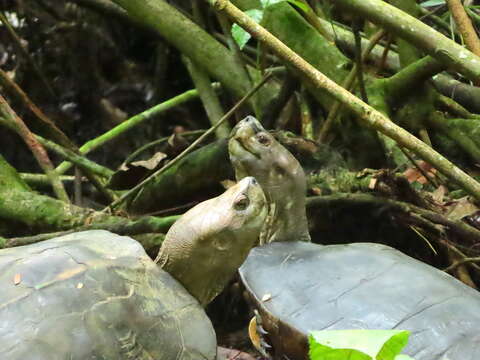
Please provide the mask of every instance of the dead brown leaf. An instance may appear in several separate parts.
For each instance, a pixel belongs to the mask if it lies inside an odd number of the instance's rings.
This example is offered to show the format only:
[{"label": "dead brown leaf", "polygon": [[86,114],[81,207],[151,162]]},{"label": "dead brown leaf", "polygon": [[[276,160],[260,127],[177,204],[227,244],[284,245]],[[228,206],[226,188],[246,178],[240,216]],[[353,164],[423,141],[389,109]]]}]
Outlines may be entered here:
[{"label": "dead brown leaf", "polygon": [[467,216],[469,216],[479,211],[479,208],[470,201],[468,196],[461,198],[450,203],[447,207],[447,215],[449,219],[454,220],[458,220],[462,219]]},{"label": "dead brown leaf", "polygon": [[123,190],[131,188],[159,167],[163,165],[164,160],[166,160],[167,156],[164,152],[157,152],[149,159],[145,160],[141,160],[126,164],[122,164],[119,169],[112,176],[108,184],[108,188],[115,190]]}]

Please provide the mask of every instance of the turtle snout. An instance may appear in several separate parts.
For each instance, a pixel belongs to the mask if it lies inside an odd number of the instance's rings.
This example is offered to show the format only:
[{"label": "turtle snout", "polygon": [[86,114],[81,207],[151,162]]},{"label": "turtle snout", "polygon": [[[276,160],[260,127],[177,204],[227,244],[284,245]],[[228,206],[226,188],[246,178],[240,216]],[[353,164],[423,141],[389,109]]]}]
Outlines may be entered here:
[{"label": "turtle snout", "polygon": [[242,123],[251,128],[254,132],[256,134],[264,130],[262,126],[258,120],[254,117],[252,116],[248,116],[242,120]]},{"label": "turtle snout", "polygon": [[264,193],[263,192],[263,190],[260,184],[257,180],[257,179],[251,176],[249,176],[244,178],[240,181],[245,182],[245,187],[244,189],[250,194]]},{"label": "turtle snout", "polygon": [[249,176],[244,178],[240,181],[245,183],[247,187],[252,186],[257,186],[259,185],[257,180],[253,177],[251,176]]}]

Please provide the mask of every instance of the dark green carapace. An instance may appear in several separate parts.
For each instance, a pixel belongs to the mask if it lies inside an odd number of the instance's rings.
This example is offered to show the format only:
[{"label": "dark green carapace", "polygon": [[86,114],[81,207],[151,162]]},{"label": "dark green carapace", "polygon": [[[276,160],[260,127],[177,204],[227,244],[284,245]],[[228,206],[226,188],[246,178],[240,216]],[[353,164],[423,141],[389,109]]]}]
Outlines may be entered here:
[{"label": "dark green carapace", "polygon": [[33,245],[0,251],[0,336],[1,358],[6,360],[135,359],[215,359],[216,343],[214,330],[202,307],[178,282],[154,263],[135,240],[105,231],[89,231],[71,234]]}]

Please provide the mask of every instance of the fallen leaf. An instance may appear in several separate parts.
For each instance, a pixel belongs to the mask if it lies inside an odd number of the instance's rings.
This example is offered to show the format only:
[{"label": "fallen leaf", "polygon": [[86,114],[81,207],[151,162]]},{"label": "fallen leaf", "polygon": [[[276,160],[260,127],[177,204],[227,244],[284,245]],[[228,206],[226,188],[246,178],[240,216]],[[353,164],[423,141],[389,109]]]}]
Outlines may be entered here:
[{"label": "fallen leaf", "polygon": [[444,198],[447,192],[447,188],[443,185],[440,185],[439,187],[432,192],[432,197],[437,203],[442,204],[444,203]]},{"label": "fallen leaf", "polygon": [[18,274],[15,274],[13,282],[14,282],[14,285],[17,285],[21,283],[21,274],[17,273]]},{"label": "fallen leaf", "polygon": [[[417,182],[421,184],[425,184],[429,181],[417,167],[409,167],[403,174],[410,183]],[[424,161],[416,161],[416,163],[420,169],[430,177],[434,177],[437,171],[437,170],[428,163]]]},{"label": "fallen leaf", "polygon": [[163,159],[164,159],[168,156],[166,154],[161,152],[156,152],[150,159],[146,160],[141,160],[133,162],[129,164],[127,164],[128,168],[137,167],[142,167],[151,170],[155,169]]},{"label": "fallen leaf", "polygon": [[130,163],[123,163],[115,173],[111,177],[107,185],[110,189],[117,190],[125,190],[134,186],[151,173],[162,165],[167,157],[166,153],[158,152],[147,160],[141,160]]},{"label": "fallen leaf", "polygon": [[449,219],[455,220],[459,220],[465,217],[476,213],[480,209],[472,203],[467,196],[454,201],[447,208],[447,215]]}]

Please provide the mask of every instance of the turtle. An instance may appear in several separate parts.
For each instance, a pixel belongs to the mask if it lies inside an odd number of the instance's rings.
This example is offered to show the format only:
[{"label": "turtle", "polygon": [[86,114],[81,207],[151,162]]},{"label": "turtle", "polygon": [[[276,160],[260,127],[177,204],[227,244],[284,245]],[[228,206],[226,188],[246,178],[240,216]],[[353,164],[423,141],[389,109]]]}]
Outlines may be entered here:
[{"label": "turtle", "polygon": [[0,334],[1,358],[10,360],[121,359],[149,359],[212,360],[216,358],[216,339],[214,330],[204,308],[222,289],[244,260],[257,239],[266,215],[266,202],[262,189],[253,177],[247,177],[217,197],[200,203],[185,213],[169,230],[159,252],[156,262],[152,261],[138,242],[128,237],[101,230],[78,232],[30,245],[0,251]]},{"label": "turtle", "polygon": [[386,245],[370,243],[324,245],[310,242],[306,235],[307,229],[305,202],[305,176],[298,161],[252,116],[241,120],[232,131],[229,142],[229,154],[238,179],[254,175],[265,191],[267,201],[275,202],[266,223],[274,229],[264,229],[268,236],[263,245],[253,248],[239,271],[241,279],[255,308],[257,308],[275,355],[287,360],[307,359],[309,332],[320,330],[385,329],[409,330],[411,334],[405,353],[419,360],[469,360],[480,359],[480,293],[446,273]]}]

